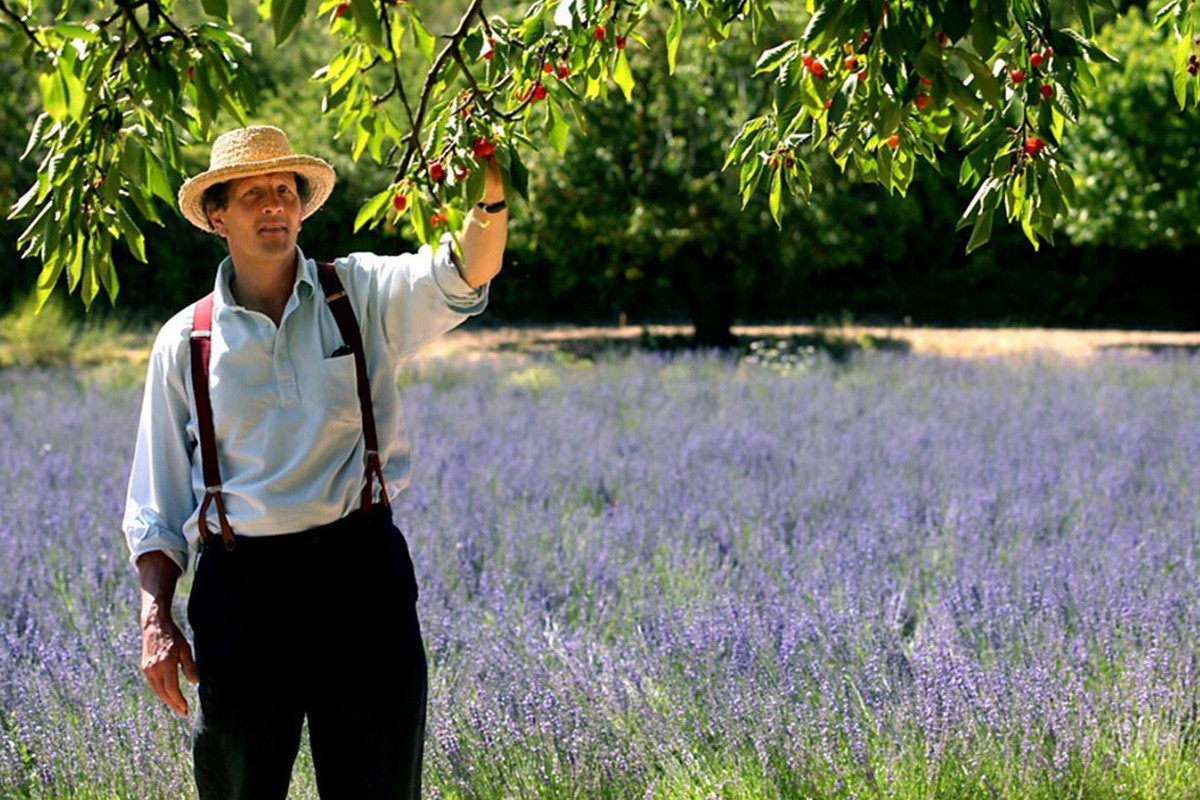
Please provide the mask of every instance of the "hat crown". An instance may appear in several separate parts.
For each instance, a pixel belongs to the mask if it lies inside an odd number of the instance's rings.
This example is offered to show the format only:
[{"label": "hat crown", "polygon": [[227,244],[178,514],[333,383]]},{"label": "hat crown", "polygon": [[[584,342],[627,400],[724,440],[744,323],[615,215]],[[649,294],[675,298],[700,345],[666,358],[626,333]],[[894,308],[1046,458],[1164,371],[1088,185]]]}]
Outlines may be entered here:
[{"label": "hat crown", "polygon": [[221,135],[214,141],[210,155],[210,171],[224,167],[293,156],[293,152],[285,132],[273,126],[252,126],[245,128],[232,130]]}]

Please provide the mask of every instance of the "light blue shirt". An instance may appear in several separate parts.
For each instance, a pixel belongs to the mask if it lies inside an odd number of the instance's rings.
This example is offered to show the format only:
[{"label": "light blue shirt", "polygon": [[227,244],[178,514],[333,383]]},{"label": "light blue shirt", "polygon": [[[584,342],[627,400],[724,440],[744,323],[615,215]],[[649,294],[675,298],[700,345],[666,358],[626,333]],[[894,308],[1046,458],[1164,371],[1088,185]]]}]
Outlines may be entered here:
[{"label": "light blue shirt", "polygon": [[[297,277],[278,328],[268,316],[239,306],[230,294],[231,258],[225,257],[216,274],[211,340],[210,391],[224,500],[233,531],[244,536],[276,535],[308,529],[340,519],[360,506],[364,469],[364,446],[353,355],[330,356],[344,344],[320,286],[315,262],[298,250]],[[486,307],[488,286],[472,289],[461,277],[448,236],[435,253],[430,246],[397,257],[358,252],[334,262],[362,332],[384,474],[391,497],[410,481],[410,450],[403,428],[397,375],[404,357]],[[172,317],[158,333],[151,353],[123,522],[132,561],[145,552],[163,550],[185,570],[199,543],[199,502],[205,493],[192,388],[189,344],[193,305]],[[210,506],[210,530],[218,530],[215,509]]]}]

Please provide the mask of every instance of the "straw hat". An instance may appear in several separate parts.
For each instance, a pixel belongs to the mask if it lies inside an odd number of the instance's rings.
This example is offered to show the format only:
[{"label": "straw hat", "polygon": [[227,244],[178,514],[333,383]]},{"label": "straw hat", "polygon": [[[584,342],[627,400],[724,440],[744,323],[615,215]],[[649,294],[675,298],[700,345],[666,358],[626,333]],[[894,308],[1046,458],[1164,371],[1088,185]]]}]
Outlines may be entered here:
[{"label": "straw hat", "polygon": [[270,126],[252,126],[227,132],[217,138],[212,146],[209,169],[187,180],[180,188],[178,198],[181,211],[190,222],[208,233],[211,229],[201,201],[205,191],[213,185],[239,178],[276,172],[294,172],[306,178],[312,193],[304,208],[304,219],[316,212],[329,197],[335,182],[335,174],[332,166],[320,158],[293,153],[285,133],[278,128]]}]

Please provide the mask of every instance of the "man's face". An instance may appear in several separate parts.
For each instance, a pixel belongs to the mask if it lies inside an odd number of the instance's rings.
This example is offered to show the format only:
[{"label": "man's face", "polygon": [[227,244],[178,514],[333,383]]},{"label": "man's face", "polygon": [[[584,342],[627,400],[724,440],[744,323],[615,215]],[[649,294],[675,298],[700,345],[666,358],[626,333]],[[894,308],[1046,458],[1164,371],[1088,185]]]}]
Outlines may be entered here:
[{"label": "man's face", "polygon": [[237,179],[230,181],[227,208],[210,210],[210,219],[215,231],[226,240],[236,264],[282,257],[294,251],[304,209],[298,195],[294,173],[280,172]]}]

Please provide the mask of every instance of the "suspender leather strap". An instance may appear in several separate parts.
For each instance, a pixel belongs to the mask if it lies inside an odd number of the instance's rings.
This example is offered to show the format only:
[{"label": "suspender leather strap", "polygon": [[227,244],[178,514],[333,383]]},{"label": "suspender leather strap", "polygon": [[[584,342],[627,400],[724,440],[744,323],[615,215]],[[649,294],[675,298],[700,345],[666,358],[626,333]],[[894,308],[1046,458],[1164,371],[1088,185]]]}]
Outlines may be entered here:
[{"label": "suspender leather strap", "polygon": [[364,466],[365,473],[361,505],[363,513],[369,512],[374,503],[372,485],[373,479],[378,479],[380,487],[380,503],[390,509],[390,504],[382,472],[372,401],[362,338],[353,309],[332,263],[318,262],[318,275],[328,304],[337,324],[344,343],[351,348],[355,360],[357,393],[359,399],[365,443]]},{"label": "suspender leather strap", "polygon": [[210,501],[216,506],[222,539],[226,550],[233,551],[235,544],[234,535],[227,518],[223,499],[208,383],[209,363],[211,347],[211,328],[213,297],[211,293],[196,303],[193,316],[193,325],[190,340],[191,365],[200,441],[202,467],[205,486],[205,494],[200,506],[199,529],[202,544],[207,547],[209,534],[207,522],[207,512]]}]

